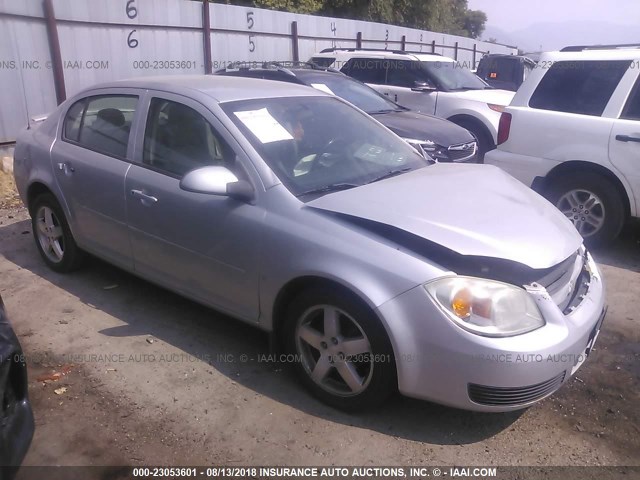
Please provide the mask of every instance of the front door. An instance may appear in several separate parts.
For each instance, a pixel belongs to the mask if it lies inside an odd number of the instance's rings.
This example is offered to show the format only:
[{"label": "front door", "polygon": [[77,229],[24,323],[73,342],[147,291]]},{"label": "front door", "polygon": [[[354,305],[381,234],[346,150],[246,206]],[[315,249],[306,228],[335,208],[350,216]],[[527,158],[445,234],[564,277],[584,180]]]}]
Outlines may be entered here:
[{"label": "front door", "polygon": [[149,106],[140,151],[126,178],[128,220],[132,244],[135,270],[143,276],[192,298],[225,311],[246,321],[257,321],[259,313],[258,300],[258,261],[264,212],[262,208],[227,197],[188,192],[180,189],[180,179],[189,171],[201,166],[218,165],[227,167],[239,177],[247,179],[246,159],[238,155],[240,149],[214,116],[199,103],[177,95],[153,94]]},{"label": "front door", "polygon": [[386,93],[389,98],[399,104],[407,108],[431,115],[435,115],[438,92],[434,90],[420,90],[416,88],[418,84],[425,84],[435,88],[435,86],[427,77],[420,63],[416,61],[400,60],[388,60],[386,64],[387,65],[386,86]]}]

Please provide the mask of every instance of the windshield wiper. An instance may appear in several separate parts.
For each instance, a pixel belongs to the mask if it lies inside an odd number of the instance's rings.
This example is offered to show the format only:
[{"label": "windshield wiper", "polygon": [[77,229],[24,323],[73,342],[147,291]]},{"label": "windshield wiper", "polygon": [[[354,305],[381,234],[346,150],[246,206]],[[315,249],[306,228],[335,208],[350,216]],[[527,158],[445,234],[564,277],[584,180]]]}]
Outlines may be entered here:
[{"label": "windshield wiper", "polygon": [[413,169],[410,167],[406,167],[404,168],[391,170],[380,176],[375,178],[367,183],[369,184],[372,183],[385,179],[396,176],[409,171]]},{"label": "windshield wiper", "polygon": [[361,186],[362,185],[350,183],[336,183],[305,191],[296,195],[296,197],[306,196],[306,195],[326,193],[344,190]]}]

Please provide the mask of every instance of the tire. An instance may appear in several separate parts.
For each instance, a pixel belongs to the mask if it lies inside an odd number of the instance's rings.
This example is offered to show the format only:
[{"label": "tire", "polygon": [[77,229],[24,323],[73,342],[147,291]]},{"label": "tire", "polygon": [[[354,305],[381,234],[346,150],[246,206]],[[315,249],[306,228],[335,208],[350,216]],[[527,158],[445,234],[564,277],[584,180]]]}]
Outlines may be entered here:
[{"label": "tire", "polygon": [[48,267],[57,272],[64,273],[70,272],[80,267],[85,257],[84,252],[77,247],[65,216],[58,202],[52,194],[44,193],[35,198],[31,205],[30,210],[32,218],[32,229],[37,248]]},{"label": "tire", "polygon": [[[328,405],[342,410],[353,411],[371,408],[382,403],[397,390],[396,366],[391,345],[385,330],[379,320],[367,305],[349,292],[324,287],[310,289],[297,296],[288,308],[283,332],[286,351],[294,360],[294,368],[300,380],[311,393]],[[333,336],[327,329],[335,328]]]},{"label": "tire", "polygon": [[547,191],[547,198],[563,213],[570,219],[589,246],[601,245],[612,241],[618,236],[624,224],[625,218],[625,211],[623,199],[617,187],[608,178],[596,173],[585,172],[568,176],[564,176],[552,181]]},{"label": "tire", "polygon": [[487,131],[485,127],[478,124],[473,121],[463,119],[459,120],[455,120],[454,123],[468,130],[476,140],[478,145],[477,159],[478,163],[484,163],[484,157],[487,152],[496,148],[495,144],[492,137]]}]

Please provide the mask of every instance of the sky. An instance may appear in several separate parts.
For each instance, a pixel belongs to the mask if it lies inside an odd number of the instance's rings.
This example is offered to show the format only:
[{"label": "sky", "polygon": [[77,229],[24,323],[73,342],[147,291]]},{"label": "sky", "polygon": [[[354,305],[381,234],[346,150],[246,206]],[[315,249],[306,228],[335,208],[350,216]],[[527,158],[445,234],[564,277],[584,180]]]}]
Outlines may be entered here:
[{"label": "sky", "polygon": [[[515,40],[519,43],[523,42],[537,46],[542,45],[546,48],[558,48],[557,42],[568,43],[592,36],[594,43],[607,43],[618,42],[622,40],[640,44],[640,0],[487,0],[468,0],[469,9],[486,11],[488,17],[487,26],[487,34],[482,38],[496,37],[501,43],[509,43],[509,38],[497,38],[496,35],[504,32],[515,33]],[[540,24],[561,24],[570,28],[551,31],[552,35],[549,38],[547,30],[540,30],[541,35],[536,36],[534,27]],[[612,28],[620,25],[622,29]]]}]

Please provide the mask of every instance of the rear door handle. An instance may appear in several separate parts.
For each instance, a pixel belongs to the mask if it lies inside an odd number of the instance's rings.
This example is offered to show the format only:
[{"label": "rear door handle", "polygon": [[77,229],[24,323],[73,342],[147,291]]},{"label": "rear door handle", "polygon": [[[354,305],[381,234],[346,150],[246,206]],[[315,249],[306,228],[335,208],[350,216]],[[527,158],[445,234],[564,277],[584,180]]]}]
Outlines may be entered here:
[{"label": "rear door handle", "polygon": [[623,142],[635,142],[640,143],[640,137],[634,137],[626,135],[618,135],[614,138],[616,138],[616,140]]},{"label": "rear door handle", "polygon": [[59,170],[63,172],[66,175],[71,175],[75,170],[73,166],[66,162],[61,162],[57,164]]},{"label": "rear door handle", "polygon": [[151,203],[152,204],[158,202],[158,199],[155,197],[147,194],[140,190],[134,190],[131,190],[131,195],[141,200],[143,204],[147,203]]}]

